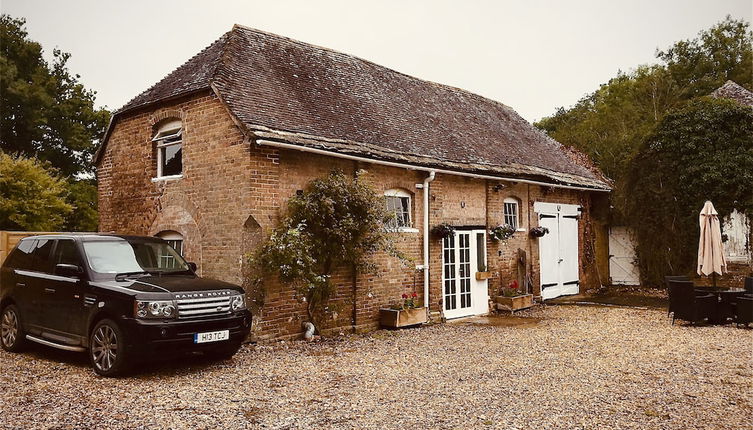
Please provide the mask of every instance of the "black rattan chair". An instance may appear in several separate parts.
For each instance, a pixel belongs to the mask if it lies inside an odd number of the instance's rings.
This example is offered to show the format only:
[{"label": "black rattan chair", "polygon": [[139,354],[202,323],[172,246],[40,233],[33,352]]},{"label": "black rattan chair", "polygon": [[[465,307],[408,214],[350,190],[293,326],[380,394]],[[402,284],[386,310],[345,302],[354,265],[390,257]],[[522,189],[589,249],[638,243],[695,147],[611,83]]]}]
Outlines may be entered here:
[{"label": "black rattan chair", "polygon": [[753,294],[753,277],[746,277],[744,281],[744,287],[746,294]]},{"label": "black rattan chair", "polygon": [[753,297],[746,296],[741,297],[737,297],[736,301],[735,314],[735,322],[738,326],[744,324],[747,328],[747,325],[753,322]]},{"label": "black rattan chair", "polygon": [[[665,276],[665,285],[667,289],[668,292],[669,290],[669,282],[672,281],[684,281],[688,282],[690,281],[689,277],[677,275],[678,276]],[[671,300],[668,307],[668,317],[673,311],[672,304]]]},{"label": "black rattan chair", "polygon": [[692,282],[684,281],[669,280],[669,308],[672,314],[672,324],[674,324],[674,320],[677,319],[688,321],[694,324],[705,319],[713,318],[716,307],[717,297],[711,294],[696,295]]}]

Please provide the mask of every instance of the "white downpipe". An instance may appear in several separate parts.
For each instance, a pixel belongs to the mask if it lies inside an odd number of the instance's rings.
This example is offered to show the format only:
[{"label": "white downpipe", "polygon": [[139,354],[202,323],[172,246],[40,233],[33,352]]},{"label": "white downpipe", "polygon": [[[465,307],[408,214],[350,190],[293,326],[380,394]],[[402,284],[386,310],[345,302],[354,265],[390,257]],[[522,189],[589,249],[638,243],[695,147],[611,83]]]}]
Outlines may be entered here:
[{"label": "white downpipe", "polygon": [[567,189],[586,191],[605,192],[610,192],[610,189],[603,189],[550,183],[539,181],[508,177],[477,174],[443,169],[439,169],[394,162],[384,161],[325,150],[263,139],[257,139],[256,143],[260,145],[289,149],[306,152],[369,163],[406,169],[447,174],[482,179],[524,183],[549,187]]},{"label": "white downpipe", "polygon": [[429,269],[430,265],[429,244],[430,225],[429,214],[429,206],[430,196],[429,183],[435,179],[436,172],[432,170],[424,180],[422,189],[423,193],[423,253],[424,260],[423,264],[424,286],[424,306],[428,314],[429,311]]}]

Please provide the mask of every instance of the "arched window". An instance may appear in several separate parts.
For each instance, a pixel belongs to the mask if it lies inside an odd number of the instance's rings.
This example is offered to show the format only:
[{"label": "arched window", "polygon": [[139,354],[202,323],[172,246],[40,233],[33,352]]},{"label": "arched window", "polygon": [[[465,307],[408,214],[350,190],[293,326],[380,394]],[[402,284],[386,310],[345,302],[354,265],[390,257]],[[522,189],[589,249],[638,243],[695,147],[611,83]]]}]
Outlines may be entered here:
[{"label": "arched window", "polygon": [[[157,234],[156,236],[164,240],[179,254],[183,257],[183,237],[180,233],[173,231],[164,231]],[[164,255],[159,255],[160,261],[159,267],[170,268],[178,267],[174,257],[169,254]]]},{"label": "arched window", "polygon": [[520,216],[520,204],[518,199],[512,197],[504,198],[503,204],[504,218],[504,224],[507,224],[511,226],[516,230],[521,229]]},{"label": "arched window", "polygon": [[412,230],[411,201],[411,194],[404,190],[398,189],[390,189],[384,193],[386,204],[386,208],[389,214],[393,215],[388,224],[387,223],[387,228],[392,231],[403,231]]},{"label": "arched window", "polygon": [[157,178],[181,177],[182,173],[182,122],[179,120],[171,120],[165,122],[159,126],[152,140],[157,145]]}]

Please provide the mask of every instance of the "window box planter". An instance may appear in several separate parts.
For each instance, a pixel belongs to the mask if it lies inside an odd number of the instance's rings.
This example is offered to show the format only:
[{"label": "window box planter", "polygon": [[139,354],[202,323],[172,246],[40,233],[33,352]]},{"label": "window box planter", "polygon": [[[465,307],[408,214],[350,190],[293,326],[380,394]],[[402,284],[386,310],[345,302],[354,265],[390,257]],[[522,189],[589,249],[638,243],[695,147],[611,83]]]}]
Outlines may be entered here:
[{"label": "window box planter", "polygon": [[488,271],[483,271],[485,272],[476,272],[475,276],[476,280],[482,281],[480,280],[486,280],[492,278],[492,273]]},{"label": "window box planter", "polygon": [[399,328],[420,325],[427,322],[427,314],[425,306],[420,308],[406,309],[390,309],[386,308],[380,309],[380,324],[382,327],[393,328]]},{"label": "window box planter", "polygon": [[500,310],[506,310],[512,313],[516,311],[529,308],[533,306],[533,294],[524,294],[526,295],[512,296],[514,297],[497,296],[495,300],[497,309]]}]

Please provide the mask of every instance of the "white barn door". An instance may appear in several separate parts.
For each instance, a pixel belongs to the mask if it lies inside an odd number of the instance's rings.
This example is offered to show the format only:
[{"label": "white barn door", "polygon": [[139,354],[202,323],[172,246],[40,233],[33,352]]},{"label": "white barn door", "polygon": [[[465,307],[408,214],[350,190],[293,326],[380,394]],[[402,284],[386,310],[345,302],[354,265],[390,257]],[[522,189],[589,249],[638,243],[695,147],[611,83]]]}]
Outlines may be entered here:
[{"label": "white barn door", "polygon": [[609,266],[611,283],[617,285],[640,285],[640,271],[636,264],[636,258],[634,244],[630,231],[627,227],[621,226],[612,226],[609,231]]},{"label": "white barn door", "polygon": [[544,300],[566,295],[579,294],[579,266],[578,231],[579,205],[573,205],[537,202],[534,206],[534,211],[538,214],[540,226],[548,228],[549,233],[538,239],[539,247],[540,269],[541,295]]},{"label": "white barn door", "polygon": [[739,263],[749,263],[751,260],[751,247],[753,244],[748,243],[751,229],[750,223],[746,215],[734,209],[730,214],[723,219],[723,232],[727,237],[727,241],[723,243],[726,262]]}]

